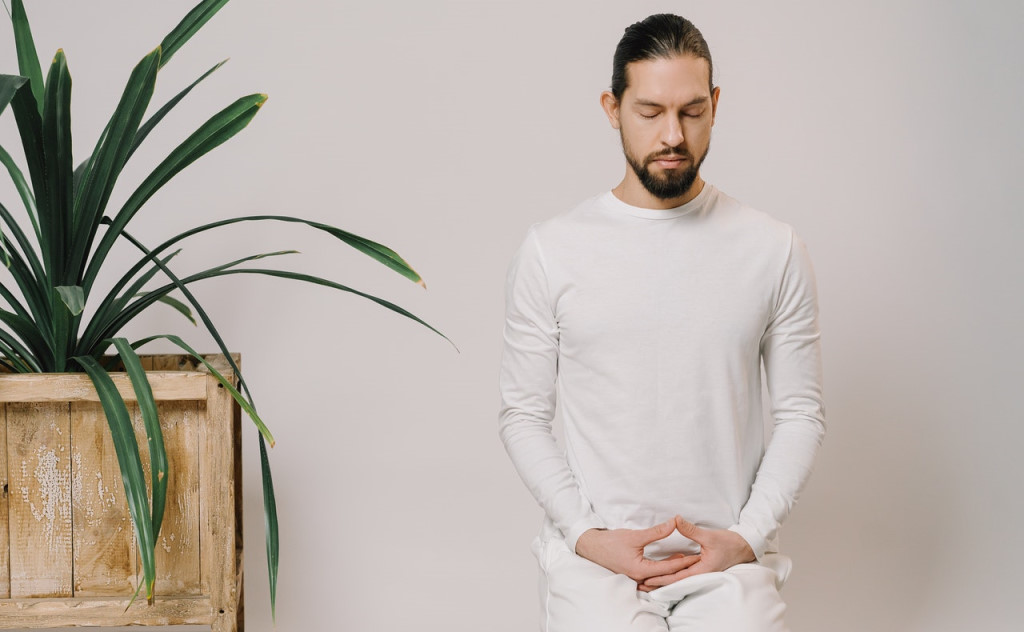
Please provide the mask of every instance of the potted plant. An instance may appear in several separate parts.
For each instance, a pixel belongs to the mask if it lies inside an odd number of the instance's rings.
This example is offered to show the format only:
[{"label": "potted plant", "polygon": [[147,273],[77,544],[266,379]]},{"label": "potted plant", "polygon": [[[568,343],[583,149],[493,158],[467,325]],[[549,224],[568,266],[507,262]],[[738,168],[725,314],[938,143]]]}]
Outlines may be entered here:
[{"label": "potted plant", "polygon": [[[324,278],[272,268],[244,267],[248,262],[283,255],[293,251],[259,253],[180,277],[171,270],[180,243],[190,236],[244,222],[290,222],[325,232],[425,287],[419,275],[391,248],[332,226],[291,216],[257,215],[220,219],[177,234],[156,245],[145,245],[126,229],[148,200],[180,171],[246,127],[268,97],[262,94],[245,95],[215,114],[185,139],[138,185],[119,209],[107,206],[125,164],[163,118],[200,83],[225,62],[213,66],[147,118],[159,70],[228,0],[202,0],[132,71],[118,103],[94,148],[76,165],[73,159],[70,122],[71,77],[63,51],[57,50],[44,79],[22,0],[12,0],[10,9],[20,74],[0,76],[0,116],[10,105],[20,134],[25,169],[1,146],[0,157],[20,197],[23,213],[20,217],[0,203],[0,258],[11,278],[0,283],[0,371],[9,374],[84,373],[94,388],[89,397],[99,402],[112,439],[146,587],[147,602],[153,604],[157,546],[167,499],[168,478],[172,477],[151,377],[136,350],[152,340],[166,339],[179,347],[222,388],[258,427],[272,613],[276,595],[278,525],[266,443],[275,444],[271,433],[257,412],[240,369],[210,317],[188,288],[200,280],[242,274],[281,277],[357,294],[444,334],[395,304]],[[194,322],[197,316],[222,353],[223,365],[201,355],[177,335],[154,335],[131,341],[120,335],[121,329],[154,303],[166,303]],[[121,241],[138,250],[138,261],[103,294],[95,286],[112,247]],[[126,396],[136,402],[147,448],[140,451]],[[4,383],[0,381],[0,402],[4,401]]]}]

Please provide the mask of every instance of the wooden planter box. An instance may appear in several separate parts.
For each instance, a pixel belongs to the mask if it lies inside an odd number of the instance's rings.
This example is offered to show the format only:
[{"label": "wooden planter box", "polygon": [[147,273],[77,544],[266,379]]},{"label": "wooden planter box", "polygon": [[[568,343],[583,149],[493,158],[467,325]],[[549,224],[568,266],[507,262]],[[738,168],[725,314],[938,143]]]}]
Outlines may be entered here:
[{"label": "wooden planter box", "polygon": [[[121,626],[210,625],[213,631],[234,631],[243,629],[240,410],[228,391],[189,357],[172,355],[143,357],[158,405],[169,464],[168,491],[165,514],[156,549],[157,574],[154,605],[147,605],[143,590],[129,610],[124,611],[142,575],[131,521],[109,428],[91,381],[86,374],[0,374],[0,625],[0,629],[75,626]],[[145,433],[129,379],[124,373],[113,376],[133,415],[147,479],[150,475]],[[222,355],[214,363],[227,378],[232,375]]]}]

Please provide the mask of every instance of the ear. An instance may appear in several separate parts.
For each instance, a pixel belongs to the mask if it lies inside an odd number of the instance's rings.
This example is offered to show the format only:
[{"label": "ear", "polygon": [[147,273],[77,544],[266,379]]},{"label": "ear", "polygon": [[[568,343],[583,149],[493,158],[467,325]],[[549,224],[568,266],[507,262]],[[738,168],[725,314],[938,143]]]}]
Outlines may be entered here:
[{"label": "ear", "polygon": [[717,111],[717,107],[720,93],[720,87],[716,86],[713,90],[711,95],[712,105],[712,120],[711,124],[714,125],[715,117]]},{"label": "ear", "polygon": [[603,91],[600,96],[600,104],[606,115],[613,129],[620,129],[619,114],[620,116],[619,102],[610,91]]}]

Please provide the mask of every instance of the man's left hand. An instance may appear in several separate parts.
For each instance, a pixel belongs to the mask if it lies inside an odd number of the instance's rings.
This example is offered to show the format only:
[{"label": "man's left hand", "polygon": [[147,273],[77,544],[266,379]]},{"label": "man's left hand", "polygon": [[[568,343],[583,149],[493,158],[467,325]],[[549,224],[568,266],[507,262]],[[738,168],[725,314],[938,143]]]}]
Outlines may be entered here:
[{"label": "man's left hand", "polygon": [[[698,527],[677,515],[675,519],[677,532],[701,545],[700,560],[691,566],[674,574],[651,577],[638,584],[638,589],[647,592],[697,574],[719,571],[723,571],[737,564],[755,561],[756,558],[751,548],[744,538],[735,532],[723,529],[711,529]],[[683,553],[671,557],[685,557]]]}]

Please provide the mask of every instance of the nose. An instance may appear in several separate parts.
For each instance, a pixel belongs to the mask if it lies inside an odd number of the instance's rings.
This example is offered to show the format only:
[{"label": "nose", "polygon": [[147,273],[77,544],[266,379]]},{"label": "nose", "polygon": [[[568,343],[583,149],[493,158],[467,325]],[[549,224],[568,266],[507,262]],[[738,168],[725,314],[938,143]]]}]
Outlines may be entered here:
[{"label": "nose", "polygon": [[670,147],[676,147],[682,144],[684,140],[683,130],[681,122],[678,118],[669,116],[664,118],[667,122],[662,132],[662,140],[664,144]]}]

